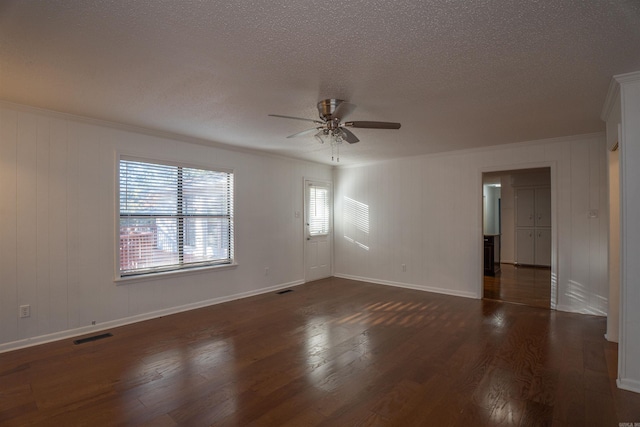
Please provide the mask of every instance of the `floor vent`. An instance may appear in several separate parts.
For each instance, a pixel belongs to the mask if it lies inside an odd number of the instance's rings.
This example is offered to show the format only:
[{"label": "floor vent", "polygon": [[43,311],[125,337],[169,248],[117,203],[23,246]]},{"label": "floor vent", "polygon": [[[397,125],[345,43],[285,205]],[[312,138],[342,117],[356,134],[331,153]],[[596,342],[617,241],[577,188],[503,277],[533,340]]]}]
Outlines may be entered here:
[{"label": "floor vent", "polygon": [[279,294],[279,295],[289,293],[294,291],[290,289],[286,289],[288,290],[283,290],[276,293]]},{"label": "floor vent", "polygon": [[110,333],[103,333],[105,334],[101,334],[76,340],[72,342],[77,345],[102,339],[114,336]]}]

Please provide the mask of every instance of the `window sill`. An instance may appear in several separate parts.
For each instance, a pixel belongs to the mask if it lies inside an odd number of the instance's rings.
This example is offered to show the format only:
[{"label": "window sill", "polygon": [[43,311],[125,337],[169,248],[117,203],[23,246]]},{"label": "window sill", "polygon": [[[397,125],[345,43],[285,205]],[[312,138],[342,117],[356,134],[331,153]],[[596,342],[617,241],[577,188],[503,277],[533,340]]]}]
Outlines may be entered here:
[{"label": "window sill", "polygon": [[238,266],[237,262],[232,264],[226,264],[185,269],[164,272],[152,273],[131,276],[117,277],[113,280],[116,285],[123,285],[132,283],[177,277],[203,273],[221,270],[234,269]]}]

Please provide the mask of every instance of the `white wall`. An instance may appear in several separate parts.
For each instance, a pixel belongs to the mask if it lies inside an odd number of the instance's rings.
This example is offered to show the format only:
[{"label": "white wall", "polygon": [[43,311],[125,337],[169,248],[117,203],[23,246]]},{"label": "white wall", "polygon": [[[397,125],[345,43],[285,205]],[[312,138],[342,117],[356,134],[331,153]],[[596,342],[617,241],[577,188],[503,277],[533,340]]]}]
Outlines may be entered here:
[{"label": "white wall", "polygon": [[608,175],[609,201],[608,205],[610,222],[609,227],[609,242],[608,246],[609,256],[608,274],[609,282],[609,303],[607,321],[607,330],[605,337],[610,341],[619,342],[620,294],[620,202],[620,150],[613,151],[619,144],[620,139],[619,130],[621,122],[621,106],[619,86],[613,78],[601,117],[606,123],[606,141],[608,156]]},{"label": "white wall", "polygon": [[500,205],[499,201],[501,196],[499,187],[492,186],[484,184],[483,187],[483,198],[484,206],[483,219],[484,223],[483,230],[484,234],[490,235],[499,234],[500,228]]},{"label": "white wall", "polygon": [[619,342],[620,271],[620,182],[619,159],[619,149],[608,153],[609,189],[609,216],[610,220],[609,229],[609,303],[606,338],[610,341]]},{"label": "white wall", "polygon": [[620,312],[618,386],[622,388],[640,393],[640,254],[640,187],[640,111],[640,72],[615,77],[620,86],[621,117],[620,156],[621,220],[621,245]]},{"label": "white wall", "polygon": [[[94,122],[8,104],[0,104],[0,351],[138,320],[302,282],[304,278],[302,216],[295,218],[295,211],[303,211],[303,177],[332,181],[332,169],[326,166],[246,152],[209,147],[104,125]],[[237,267],[119,285],[114,284],[116,232],[116,152],[152,158],[169,159],[194,164],[235,169],[236,196],[235,217]],[[31,318],[18,319],[18,306],[31,304]],[[269,275],[265,276],[265,267],[269,267]]]},{"label": "white wall", "polygon": [[501,262],[513,264],[515,261],[515,192],[511,182],[511,174],[507,173],[501,175],[501,234]]},{"label": "white wall", "polygon": [[[608,294],[607,277],[607,188],[605,138],[600,134],[494,147],[487,149],[399,159],[365,166],[340,168],[336,173],[335,228],[335,272],[337,276],[477,298],[482,296],[482,172],[551,166],[553,226],[552,270],[558,292],[557,308],[561,310],[606,315]],[[344,228],[342,208],[346,197],[368,205],[369,218],[368,251],[342,237]],[[589,210],[598,210],[598,218],[588,218]]]}]

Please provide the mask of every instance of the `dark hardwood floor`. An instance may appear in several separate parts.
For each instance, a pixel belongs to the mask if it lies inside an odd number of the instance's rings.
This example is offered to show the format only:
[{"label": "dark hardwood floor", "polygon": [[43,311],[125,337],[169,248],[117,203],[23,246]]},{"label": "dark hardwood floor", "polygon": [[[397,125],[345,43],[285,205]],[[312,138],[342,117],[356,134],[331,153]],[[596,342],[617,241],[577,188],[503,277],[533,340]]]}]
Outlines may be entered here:
[{"label": "dark hardwood floor", "polygon": [[604,340],[605,319],[486,300],[475,300],[333,278],[295,287],[293,292],[280,295],[272,293],[112,329],[113,337],[74,346],[71,339],[0,354],[0,426],[40,425],[45,426],[208,426],[345,426],[368,425],[413,426],[485,426],[499,425],[618,426],[618,422],[640,422],[640,395],[616,389],[617,346]]},{"label": "dark hardwood floor", "polygon": [[494,276],[484,276],[484,298],[521,304],[529,305],[535,307],[550,308],[551,286],[551,272],[550,268],[523,266],[515,266],[512,264],[501,264],[500,271]]}]

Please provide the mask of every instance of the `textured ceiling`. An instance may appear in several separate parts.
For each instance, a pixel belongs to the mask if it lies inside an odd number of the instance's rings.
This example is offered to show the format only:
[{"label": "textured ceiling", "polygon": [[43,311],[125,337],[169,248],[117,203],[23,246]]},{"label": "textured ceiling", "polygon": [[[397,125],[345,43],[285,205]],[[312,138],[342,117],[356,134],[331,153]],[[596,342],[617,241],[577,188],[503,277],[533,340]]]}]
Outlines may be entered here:
[{"label": "textured ceiling", "polygon": [[306,122],[267,117],[267,113],[317,118],[316,101],[330,97],[346,99],[358,107],[348,119],[402,122],[401,130],[354,129],[361,142],[342,148],[341,165],[428,153],[602,131],[605,127],[599,116],[612,75],[640,70],[640,0],[469,1],[408,0],[392,2],[385,0],[289,0],[216,2],[195,0],[29,1],[0,1],[0,99],[65,112],[331,164],[330,148],[319,144],[312,136],[288,139],[284,136],[309,128]]}]

